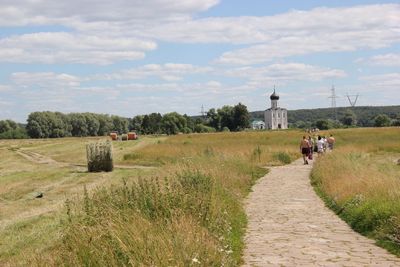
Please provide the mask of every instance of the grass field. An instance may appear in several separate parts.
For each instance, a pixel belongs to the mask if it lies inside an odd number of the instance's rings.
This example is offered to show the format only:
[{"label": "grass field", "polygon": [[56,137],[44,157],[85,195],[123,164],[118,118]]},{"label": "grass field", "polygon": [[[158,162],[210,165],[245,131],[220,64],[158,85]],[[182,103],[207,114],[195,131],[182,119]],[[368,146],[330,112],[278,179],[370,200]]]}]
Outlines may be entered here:
[{"label": "grass field", "polygon": [[[117,169],[112,173],[87,173],[86,169],[85,148],[86,143],[99,138],[68,138],[63,139],[0,141],[1,160],[0,161],[0,265],[4,262],[11,262],[16,264],[36,251],[40,251],[53,245],[54,241],[60,237],[62,225],[59,221],[62,217],[66,198],[76,198],[82,194],[84,185],[90,190],[94,190],[97,186],[119,183],[122,178],[151,173],[154,170],[140,169]],[[115,143],[116,164],[122,163],[120,159],[126,151],[130,152],[166,138],[145,138],[137,142]],[[45,195],[42,199],[34,198],[39,191]]]},{"label": "grass field", "polygon": [[[252,132],[199,134],[153,137],[143,137],[138,141],[113,143],[116,169],[110,173],[90,173],[86,172],[85,145],[99,138],[72,138],[45,140],[0,141],[0,236],[0,265],[75,266],[85,265],[96,266],[132,265],[137,266],[236,266],[240,264],[246,218],[242,206],[242,202],[255,180],[267,172],[264,166],[283,165],[299,157],[298,145],[303,133],[296,131]],[[318,158],[312,173],[312,181],[317,191],[333,209],[355,229],[378,240],[384,246],[398,254],[400,235],[400,189],[400,167],[394,163],[400,158],[400,128],[382,129],[357,129],[337,130],[333,132],[337,140],[335,151]],[[44,192],[44,197],[40,199],[35,198],[35,192]]]},{"label": "grass field", "polygon": [[400,157],[400,128],[387,128],[385,129],[351,129],[334,131],[338,144],[334,152],[324,155],[315,165],[312,172],[312,181],[318,193],[325,199],[326,203],[357,231],[367,236],[377,240],[377,243],[400,256],[400,165],[396,164]]},{"label": "grass field", "polygon": [[[114,158],[117,168],[111,173],[86,173],[85,144],[99,138],[73,138],[38,140],[1,141],[0,180],[2,186],[0,190],[0,265],[54,265],[158,265],[191,265],[198,261],[203,265],[236,265],[240,262],[244,229],[246,221],[241,202],[256,179],[267,171],[260,166],[285,164],[298,157],[297,144],[302,133],[291,131],[278,132],[253,132],[182,135],[168,137],[144,137],[138,141],[126,142],[114,142]],[[35,198],[36,192],[44,192],[44,197],[40,199]]]}]

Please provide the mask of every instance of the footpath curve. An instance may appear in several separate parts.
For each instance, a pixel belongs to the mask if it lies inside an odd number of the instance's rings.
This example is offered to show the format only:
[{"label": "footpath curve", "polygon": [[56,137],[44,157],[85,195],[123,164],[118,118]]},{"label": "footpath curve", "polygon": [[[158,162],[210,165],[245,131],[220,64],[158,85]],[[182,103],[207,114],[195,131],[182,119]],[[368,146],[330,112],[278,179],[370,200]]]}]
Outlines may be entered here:
[{"label": "footpath curve", "polygon": [[390,266],[400,266],[400,259],[381,248],[375,245],[373,241],[355,232],[333,212],[325,206],[323,202],[315,193],[310,183],[309,178],[312,165],[303,165],[301,158],[289,165],[271,168],[270,172],[255,184],[245,203],[245,207],[248,218],[248,226],[245,238],[244,266]]}]

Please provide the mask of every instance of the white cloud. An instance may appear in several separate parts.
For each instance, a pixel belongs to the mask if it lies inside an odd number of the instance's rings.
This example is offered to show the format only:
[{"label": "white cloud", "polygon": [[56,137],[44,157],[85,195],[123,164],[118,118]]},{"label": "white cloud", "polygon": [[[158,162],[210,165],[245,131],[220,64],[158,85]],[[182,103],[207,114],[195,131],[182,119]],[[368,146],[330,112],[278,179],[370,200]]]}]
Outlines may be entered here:
[{"label": "white cloud", "polygon": [[399,97],[400,87],[400,73],[385,73],[387,74],[383,74],[366,76],[361,77],[360,80],[364,81],[366,84],[365,90],[370,91],[374,91],[378,93],[382,93],[385,90],[390,90],[394,92],[396,92],[396,96]]},{"label": "white cloud", "polygon": [[400,67],[400,54],[389,53],[389,54],[380,55],[376,55],[369,58],[361,58],[356,60],[356,63],[365,63],[369,65],[381,66],[396,67]]},{"label": "white cloud", "polygon": [[292,81],[317,81],[330,78],[341,78],[346,76],[345,72],[341,70],[328,68],[298,63],[280,63],[278,64],[274,64],[262,67],[244,67],[228,70],[224,73],[230,77],[239,77],[248,79],[253,82],[261,84],[267,84],[280,83],[280,84]]},{"label": "white cloud", "polygon": [[16,86],[26,88],[36,86],[43,88],[47,88],[56,90],[58,89],[76,87],[80,86],[80,78],[72,75],[66,74],[59,74],[51,72],[37,72],[33,73],[25,72],[17,72],[11,74],[11,79]]},{"label": "white cloud", "polygon": [[111,38],[81,35],[62,32],[48,32],[46,33],[35,33],[9,37],[0,39],[0,61],[5,62],[15,62],[30,63],[34,62],[47,63],[84,63],[105,65],[120,60],[134,60],[144,58],[144,50],[151,50],[156,48],[155,42],[142,41],[126,38]]},{"label": "white cloud", "polygon": [[[389,46],[400,41],[400,4],[369,5],[340,8],[317,8],[307,11],[291,11],[277,15],[260,17],[251,16],[243,17],[213,17],[194,20],[194,14],[208,9],[217,4],[218,0],[151,0],[147,1],[131,0],[119,0],[110,2],[105,0],[76,2],[76,0],[67,1],[33,0],[5,0],[0,3],[0,25],[30,25],[34,24],[53,25],[62,25],[71,29],[73,33],[37,33],[11,37],[0,40],[0,61],[7,62],[74,63],[109,64],[122,60],[135,60],[143,58],[146,51],[157,48],[154,42],[158,40],[179,43],[214,43],[251,44],[251,46],[225,53],[215,61],[227,64],[255,64],[292,56],[323,52],[350,51],[361,49],[374,49]],[[166,80],[177,80],[175,76],[165,76]]]},{"label": "white cloud", "polygon": [[182,80],[184,76],[203,73],[207,73],[213,70],[211,67],[206,67],[196,66],[189,64],[166,63],[161,65],[159,64],[149,64],[135,68],[124,70],[109,74],[97,74],[92,76],[87,79],[92,80],[131,80],[144,79],[150,77],[157,77],[163,80],[171,82],[178,81]]},{"label": "white cloud", "polygon": [[0,92],[7,92],[12,90],[11,86],[7,85],[1,85],[0,83]]},{"label": "white cloud", "polygon": [[17,26],[37,24],[40,25],[52,24],[65,25],[76,21],[89,23],[92,22],[109,22],[111,23],[130,20],[131,21],[173,21],[186,19],[194,13],[204,11],[217,4],[219,0],[148,0],[144,1],[140,0],[116,0],[112,1],[106,0],[90,0],[82,1],[74,0],[64,1],[42,0],[2,0],[0,3],[0,26]]},{"label": "white cloud", "polygon": [[338,33],[348,33],[347,39],[353,35],[366,35],[372,38],[371,34],[378,34],[378,38],[377,42],[382,42],[379,38],[380,32],[393,36],[398,33],[400,18],[399,19],[400,5],[392,4],[383,4],[381,5],[370,5],[341,8],[316,8],[309,11],[303,11],[293,10],[279,15],[258,17],[252,16],[230,17],[220,17],[199,19],[182,22],[176,22],[160,24],[149,28],[148,31],[142,32],[143,36],[152,37],[173,42],[199,43],[221,43],[252,44],[269,42],[292,36],[293,37],[322,36]]},{"label": "white cloud", "polygon": [[218,58],[217,62],[227,64],[254,64],[297,55],[325,52],[352,51],[360,49],[375,49],[389,46],[396,43],[400,42],[400,5],[372,5],[370,6],[364,6],[345,8],[319,8],[304,12],[294,11],[273,17],[267,18],[276,21],[269,23],[265,22],[264,30],[257,34],[254,40],[258,40],[259,44],[244,48],[227,52]]}]

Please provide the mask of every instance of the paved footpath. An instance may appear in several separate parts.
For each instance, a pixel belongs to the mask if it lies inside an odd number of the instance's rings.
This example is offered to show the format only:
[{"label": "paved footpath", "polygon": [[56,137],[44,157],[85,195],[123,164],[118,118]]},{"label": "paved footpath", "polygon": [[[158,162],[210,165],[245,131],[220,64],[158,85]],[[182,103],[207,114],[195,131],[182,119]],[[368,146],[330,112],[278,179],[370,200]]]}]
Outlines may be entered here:
[{"label": "paved footpath", "polygon": [[271,168],[271,172],[259,180],[246,201],[246,210],[249,220],[248,227],[245,239],[246,247],[244,253],[244,266],[391,266],[400,266],[400,259],[381,248],[376,246],[373,241],[355,232],[343,221],[324,205],[323,201],[317,196],[310,184],[309,177],[312,165],[303,165],[300,159],[289,165]]}]

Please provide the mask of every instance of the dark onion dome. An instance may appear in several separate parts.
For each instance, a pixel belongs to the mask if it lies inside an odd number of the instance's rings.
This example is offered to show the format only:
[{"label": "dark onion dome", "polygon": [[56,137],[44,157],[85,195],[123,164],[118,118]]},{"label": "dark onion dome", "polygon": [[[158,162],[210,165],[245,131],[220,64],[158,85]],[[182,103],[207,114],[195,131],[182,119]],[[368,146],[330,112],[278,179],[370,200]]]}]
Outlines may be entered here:
[{"label": "dark onion dome", "polygon": [[273,100],[279,100],[279,95],[276,94],[275,89],[274,90],[273,94],[271,94],[270,99]]}]

